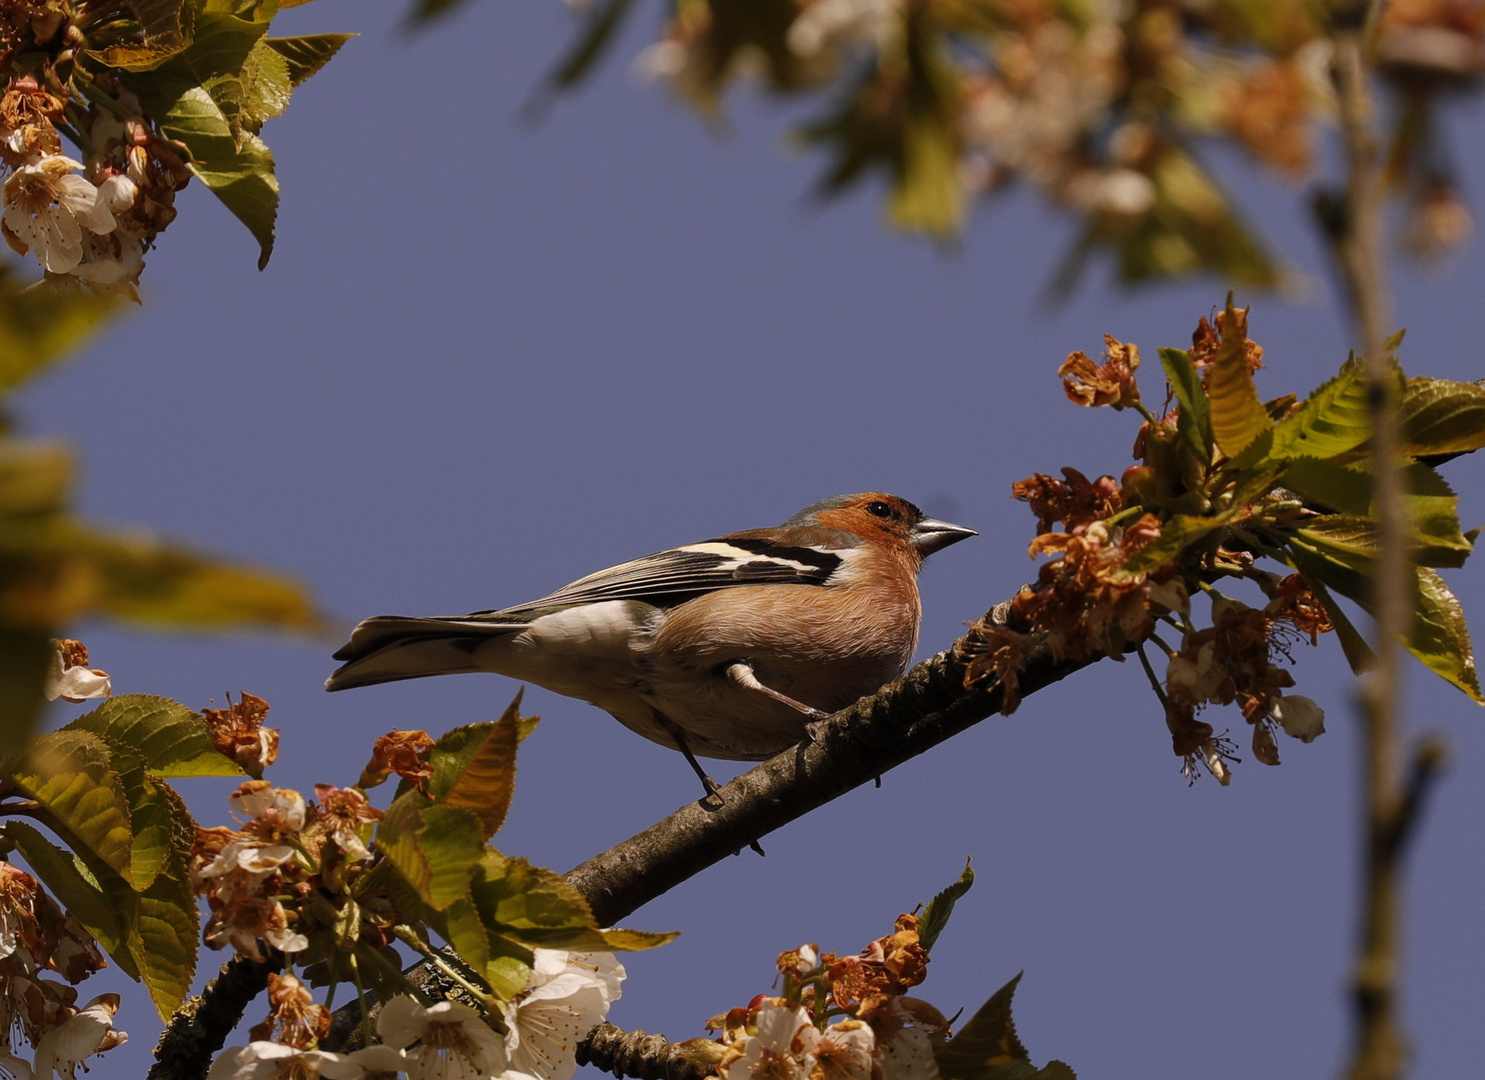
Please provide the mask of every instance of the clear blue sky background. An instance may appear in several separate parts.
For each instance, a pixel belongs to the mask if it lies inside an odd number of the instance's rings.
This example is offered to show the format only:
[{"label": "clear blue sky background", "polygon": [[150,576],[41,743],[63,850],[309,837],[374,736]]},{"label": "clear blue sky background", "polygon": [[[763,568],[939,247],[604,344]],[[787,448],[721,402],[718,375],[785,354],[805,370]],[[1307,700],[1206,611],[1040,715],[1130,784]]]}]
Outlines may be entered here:
[{"label": "clear blue sky background", "polygon": [[[479,3],[415,39],[394,33],[399,7],[327,0],[283,15],[278,33],[364,30],[267,130],[284,188],[277,253],[260,275],[251,238],[195,184],[149,265],[144,308],[19,401],[27,428],[80,446],[82,505],[96,519],[138,523],[301,576],[345,625],[371,613],[456,613],[526,600],[601,566],[680,543],[779,521],[816,498],[865,488],[894,491],[983,534],[933,558],[923,577],[925,656],[1030,576],[1031,514],[1008,497],[1011,482],[1038,470],[1122,471],[1135,428],[1130,416],[1077,410],[1063,399],[1054,367],[1073,348],[1096,353],[1105,330],[1146,348],[1181,343],[1225,293],[1218,280],[1127,296],[1094,279],[1060,311],[1038,299],[1072,234],[1026,193],[977,212],[961,249],[945,253],[883,229],[874,190],[821,210],[806,195],[821,162],[786,149],[779,106],[738,94],[728,129],[713,132],[627,68],[657,17],[647,8],[602,76],[533,129],[516,112],[568,39],[569,16],[558,2]],[[981,876],[943,939],[922,995],[952,1014],[1024,970],[1016,1016],[1035,1060],[1060,1056],[1089,1079],[1332,1077],[1348,1040],[1345,982],[1354,938],[1358,795],[1353,686],[1332,640],[1299,652],[1298,687],[1328,709],[1330,733],[1310,747],[1285,739],[1280,769],[1245,761],[1230,788],[1182,782],[1156,702],[1134,666],[1104,663],[764,840],[768,855],[731,858],[632,916],[632,926],[684,931],[677,944],[635,958],[615,1022],[685,1039],[707,1018],[769,987],[776,953],[805,941],[853,952],[956,876],[970,854]],[[186,640],[80,627],[119,692],[164,693],[198,708],[241,689],[267,697],[284,737],[278,784],[353,783],[373,738],[396,727],[444,728],[499,715],[516,684],[488,676],[425,680],[328,696],[319,689],[338,641]],[[1409,885],[1406,1002],[1420,1080],[1456,1080],[1485,1057],[1482,814],[1485,810],[1485,719],[1463,696],[1412,665],[1409,727],[1443,731],[1457,752],[1415,848]],[[525,701],[545,721],[523,748],[516,802],[500,845],[562,871],[657,820],[695,794],[685,763],[583,704],[530,690]],[[1300,298],[1253,295],[1252,335],[1268,348],[1264,392],[1308,391],[1342,362],[1349,343],[1297,192],[1231,161],[1225,175],[1310,279]],[[1479,247],[1442,272],[1398,271],[1408,370],[1462,379],[1482,376]],[[106,974],[97,989],[123,989],[132,1044],[97,1063],[101,1077],[142,1075],[157,1026],[144,997]],[[1467,528],[1485,520],[1479,462],[1452,465]],[[1473,186],[1485,164],[1478,106],[1453,115]],[[227,783],[182,783],[203,821],[225,820]],[[1450,576],[1477,621],[1485,610],[1479,569]],[[1212,719],[1247,739],[1236,713]]]}]

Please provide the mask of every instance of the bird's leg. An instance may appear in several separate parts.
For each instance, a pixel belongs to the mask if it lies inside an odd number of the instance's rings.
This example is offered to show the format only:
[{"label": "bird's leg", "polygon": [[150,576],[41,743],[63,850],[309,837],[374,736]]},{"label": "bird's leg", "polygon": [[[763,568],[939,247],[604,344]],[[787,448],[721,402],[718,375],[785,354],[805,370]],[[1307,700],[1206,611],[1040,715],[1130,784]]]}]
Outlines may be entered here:
[{"label": "bird's leg", "polygon": [[761,683],[757,678],[752,667],[748,663],[739,661],[732,664],[726,669],[727,677],[742,687],[760,692],[798,711],[815,723],[828,719],[830,714],[804,704]]},{"label": "bird's leg", "polygon": [[817,742],[825,721],[829,718],[830,714],[804,704],[763,684],[758,680],[752,666],[740,661],[732,664],[726,670],[727,677],[744,688],[758,691],[800,712],[808,718],[805,728],[807,739],[812,743]]},{"label": "bird's leg", "polygon": [[718,784],[706,774],[688,745],[683,731],[665,716],[657,711],[652,710],[652,714],[657,723],[668,733],[681,753],[700,779],[706,792],[706,798],[716,798],[718,806],[725,803]]}]

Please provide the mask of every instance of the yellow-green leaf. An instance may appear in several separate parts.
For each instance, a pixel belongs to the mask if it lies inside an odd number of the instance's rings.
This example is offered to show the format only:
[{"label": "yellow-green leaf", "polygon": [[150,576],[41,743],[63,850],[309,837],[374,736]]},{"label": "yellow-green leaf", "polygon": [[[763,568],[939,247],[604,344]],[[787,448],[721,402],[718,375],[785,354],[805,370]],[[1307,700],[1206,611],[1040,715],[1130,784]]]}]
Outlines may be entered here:
[{"label": "yellow-green leaf", "polygon": [[426,857],[430,873],[425,901],[438,911],[468,895],[470,875],[484,850],[479,819],[468,809],[449,806],[428,806],[421,811],[423,826],[418,835],[418,842]]},{"label": "yellow-green leaf", "polygon": [[64,730],[86,730],[130,747],[141,754],[146,769],[153,775],[170,778],[204,776],[240,776],[243,772],[237,764],[215,749],[203,718],[183,705],[165,698],[132,693],[111,698],[96,709],[72,721]]},{"label": "yellow-green leaf", "polygon": [[1411,456],[1468,452],[1485,447],[1485,388],[1477,384],[1421,377],[1408,379],[1399,411],[1400,424],[1403,430],[1403,453]]},{"label": "yellow-green leaf", "polygon": [[129,877],[133,841],[128,800],[120,777],[111,764],[111,751],[102,739],[88,732],[75,731],[46,734],[33,741],[21,765],[13,770],[11,776],[43,806],[70,835],[125,878]]},{"label": "yellow-green leaf", "polygon": [[117,305],[88,292],[48,282],[29,284],[17,277],[7,263],[0,261],[0,395],[9,392],[77,348],[90,336]]},{"label": "yellow-green leaf", "polygon": [[199,928],[196,900],[181,868],[173,866],[157,876],[148,891],[140,896],[138,921],[133,950],[141,977],[162,1020],[167,1022],[189,993],[196,966]]},{"label": "yellow-green leaf", "polygon": [[288,75],[292,86],[296,88],[323,68],[346,42],[357,34],[320,34],[279,38],[265,37],[263,43],[280,54],[286,62]]},{"label": "yellow-green leaf", "polygon": [[1438,574],[1425,567],[1418,567],[1417,606],[1412,627],[1404,642],[1409,651],[1429,668],[1470,696],[1476,703],[1485,705],[1478,679],[1469,635],[1460,603]]},{"label": "yellow-green leaf", "polygon": [[1203,462],[1210,463],[1212,454],[1212,437],[1207,396],[1198,373],[1187,351],[1173,348],[1160,348],[1159,354],[1167,379],[1178,401],[1180,410],[1177,419],[1178,431]]},{"label": "yellow-green leaf", "polygon": [[[1305,456],[1324,459],[1346,453],[1362,445],[1370,436],[1370,415],[1368,399],[1368,382],[1364,366],[1359,360],[1350,359],[1342,368],[1339,374],[1312,392],[1299,409],[1276,425],[1271,456],[1282,458]],[[1394,365],[1392,369],[1400,384],[1401,374]]]},{"label": "yellow-green leaf", "polygon": [[1229,296],[1221,327],[1222,338],[1210,371],[1208,393],[1213,434],[1218,448],[1229,458],[1236,458],[1261,436],[1270,431],[1273,425],[1258,396],[1246,350],[1246,313],[1235,310]]}]

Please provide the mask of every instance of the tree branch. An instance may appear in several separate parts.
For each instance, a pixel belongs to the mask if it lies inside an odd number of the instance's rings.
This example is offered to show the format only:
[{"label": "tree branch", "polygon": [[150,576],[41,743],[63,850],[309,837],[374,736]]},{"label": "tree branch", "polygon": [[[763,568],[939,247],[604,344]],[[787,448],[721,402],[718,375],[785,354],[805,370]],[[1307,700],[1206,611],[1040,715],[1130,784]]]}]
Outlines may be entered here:
[{"label": "tree branch", "polygon": [[174,1013],[154,1052],[156,1061],[147,1075],[147,1080],[202,1080],[206,1075],[212,1058],[223,1046],[226,1038],[239,1023],[249,1003],[266,988],[268,974],[282,967],[280,954],[271,950],[268,961],[260,962],[239,955],[222,965],[218,975],[205,986],[203,993],[184,1004]]},{"label": "tree branch", "polygon": [[576,1060],[579,1066],[592,1065],[619,1078],[629,1077],[638,1080],[699,1080],[716,1074],[716,1068],[689,1060],[679,1044],[670,1043],[664,1036],[648,1034],[642,1031],[626,1032],[610,1022],[593,1027],[577,1044]]}]

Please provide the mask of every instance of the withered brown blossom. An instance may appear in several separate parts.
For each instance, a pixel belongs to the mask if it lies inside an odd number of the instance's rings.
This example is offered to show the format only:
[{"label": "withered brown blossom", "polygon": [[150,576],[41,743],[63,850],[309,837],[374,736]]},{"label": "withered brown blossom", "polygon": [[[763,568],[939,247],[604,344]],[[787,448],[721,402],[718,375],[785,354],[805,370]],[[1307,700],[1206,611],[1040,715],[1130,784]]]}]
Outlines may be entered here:
[{"label": "withered brown blossom", "polygon": [[1095,364],[1085,353],[1078,351],[1071,353],[1058,369],[1067,396],[1073,403],[1091,407],[1108,405],[1120,409],[1138,404],[1140,396],[1134,374],[1140,363],[1138,346],[1122,343],[1106,333],[1103,365]]},{"label": "withered brown blossom", "polygon": [[60,98],[43,90],[31,76],[23,76],[12,81],[0,101],[0,159],[7,165],[15,167],[41,156],[60,154],[63,147],[54,124],[63,117],[63,103]]},{"label": "withered brown blossom", "polygon": [[262,726],[270,707],[266,700],[243,691],[235,704],[227,695],[228,708],[224,710],[203,709],[202,713],[216,749],[234,761],[251,777],[260,780],[264,769],[276,760],[279,747],[279,730]]},{"label": "withered brown blossom", "polygon": [[292,974],[269,973],[267,986],[270,1010],[266,1018],[250,1030],[250,1037],[255,1040],[265,1040],[300,1049],[312,1049],[328,1034],[332,1018],[331,1010],[323,1005],[316,1004],[312,993],[307,986]]},{"label": "withered brown blossom", "polygon": [[1109,517],[1123,508],[1119,483],[1111,476],[1105,475],[1092,482],[1078,469],[1063,467],[1063,481],[1041,473],[1012,484],[1012,494],[1015,499],[1027,502],[1038,520],[1038,532],[1049,532],[1053,524],[1061,522],[1071,534],[1095,521]]},{"label": "withered brown blossom", "polygon": [[376,740],[371,758],[363,770],[357,786],[367,788],[379,785],[394,773],[411,783],[423,794],[427,794],[426,781],[432,774],[432,765],[420,756],[436,742],[425,730],[407,730],[390,732]]},{"label": "withered brown blossom", "polygon": [[1204,386],[1210,378],[1211,366],[1215,361],[1223,340],[1232,335],[1237,335],[1243,343],[1244,356],[1251,371],[1255,372],[1263,368],[1263,348],[1247,336],[1248,308],[1233,310],[1233,325],[1229,326],[1226,312],[1217,312],[1212,323],[1204,316],[1200,318],[1197,329],[1193,332],[1190,359],[1203,376]]}]

